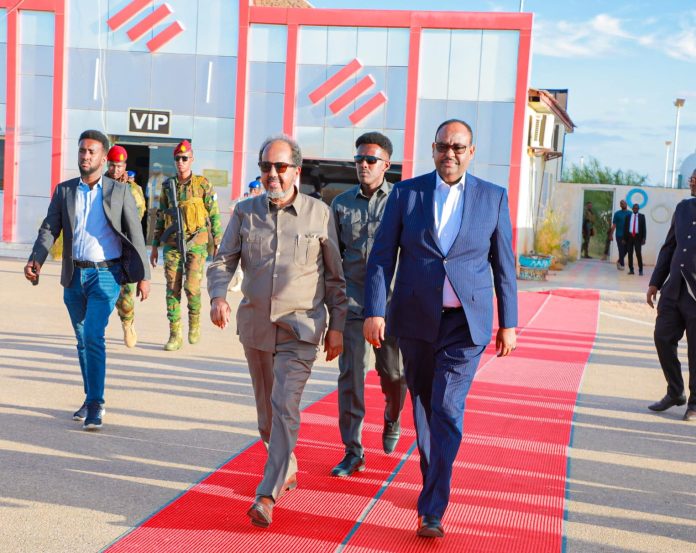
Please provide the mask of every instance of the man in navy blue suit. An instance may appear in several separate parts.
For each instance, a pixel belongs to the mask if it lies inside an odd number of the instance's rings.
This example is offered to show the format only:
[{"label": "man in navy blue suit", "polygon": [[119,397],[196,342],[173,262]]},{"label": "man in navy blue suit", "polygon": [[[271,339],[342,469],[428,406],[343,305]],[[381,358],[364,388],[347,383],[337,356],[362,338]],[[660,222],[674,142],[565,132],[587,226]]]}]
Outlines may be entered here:
[{"label": "man in navy blue suit", "polygon": [[[484,349],[491,339],[493,312],[493,289],[496,294],[499,325],[495,344],[500,357],[509,355],[516,347],[517,303],[516,276],[507,190],[466,173],[475,151],[471,128],[466,122],[454,119],[443,122],[437,130],[432,150],[436,171],[405,181],[395,186],[390,196],[368,261],[365,291],[365,339],[378,348],[387,334],[397,337],[403,358],[405,375],[412,400],[424,489],[419,494],[417,535],[423,537],[443,537],[442,517],[449,501],[452,468],[461,441],[465,400]],[[398,260],[398,267],[388,314],[387,294]]]}]

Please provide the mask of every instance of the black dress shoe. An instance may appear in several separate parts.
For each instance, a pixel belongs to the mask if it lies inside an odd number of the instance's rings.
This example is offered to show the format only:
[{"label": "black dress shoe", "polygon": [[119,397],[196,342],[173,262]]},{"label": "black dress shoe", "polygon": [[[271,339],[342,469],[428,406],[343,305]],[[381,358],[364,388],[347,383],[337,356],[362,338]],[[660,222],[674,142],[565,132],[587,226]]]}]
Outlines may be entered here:
[{"label": "black dress shoe", "polygon": [[680,406],[686,404],[686,398],[684,395],[674,398],[666,394],[661,400],[648,406],[650,410],[658,412],[664,411],[674,406]]},{"label": "black dress shoe", "polygon": [[686,421],[691,422],[696,421],[696,407],[688,407],[683,417],[683,420]]},{"label": "black dress shoe", "polygon": [[628,270],[630,271],[626,274],[630,275],[634,275],[635,274],[633,270]]},{"label": "black dress shoe", "polygon": [[417,536],[427,538],[444,538],[444,531],[439,517],[427,515],[419,517],[419,520],[417,530]]},{"label": "black dress shoe", "polygon": [[393,452],[398,442],[400,435],[400,422],[399,420],[392,422],[385,419],[382,435],[383,450],[387,455]]},{"label": "black dress shoe", "polygon": [[639,270],[639,276],[643,276],[643,270],[641,270],[643,269]]},{"label": "black dress shoe", "polygon": [[252,524],[258,527],[266,528],[272,523],[272,513],[274,502],[272,498],[264,496],[258,496],[255,501],[247,512]]},{"label": "black dress shoe", "polygon": [[346,477],[351,475],[355,472],[361,472],[365,470],[365,462],[364,455],[360,457],[352,453],[347,453],[341,462],[332,469],[332,476],[341,477]]}]

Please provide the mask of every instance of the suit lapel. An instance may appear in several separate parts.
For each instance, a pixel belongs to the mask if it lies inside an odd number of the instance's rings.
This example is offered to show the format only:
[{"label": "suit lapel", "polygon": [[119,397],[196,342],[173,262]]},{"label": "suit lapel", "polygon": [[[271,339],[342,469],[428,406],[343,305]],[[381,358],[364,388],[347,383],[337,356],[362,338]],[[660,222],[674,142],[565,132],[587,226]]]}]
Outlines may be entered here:
[{"label": "suit lapel", "polygon": [[424,219],[426,227],[429,231],[434,242],[438,249],[442,252],[440,245],[435,226],[435,205],[434,194],[436,183],[436,173],[434,170],[432,173],[424,178],[424,184],[420,192]]},{"label": "suit lapel", "polygon": [[474,207],[477,203],[476,199],[479,192],[478,187],[478,180],[467,172],[466,174],[465,185],[463,196],[463,206],[461,223],[458,234],[450,250],[451,251],[461,247],[462,243],[471,233],[469,232],[472,219],[472,214]]},{"label": "suit lapel", "polygon": [[113,187],[114,189],[114,181],[107,177],[105,175],[102,179],[102,190],[103,198],[102,198],[105,215],[107,220],[112,224],[112,215],[111,210]]},{"label": "suit lapel", "polygon": [[75,229],[76,205],[76,198],[77,190],[79,183],[79,179],[75,179],[69,183],[65,190],[65,198],[66,206],[71,233]]}]

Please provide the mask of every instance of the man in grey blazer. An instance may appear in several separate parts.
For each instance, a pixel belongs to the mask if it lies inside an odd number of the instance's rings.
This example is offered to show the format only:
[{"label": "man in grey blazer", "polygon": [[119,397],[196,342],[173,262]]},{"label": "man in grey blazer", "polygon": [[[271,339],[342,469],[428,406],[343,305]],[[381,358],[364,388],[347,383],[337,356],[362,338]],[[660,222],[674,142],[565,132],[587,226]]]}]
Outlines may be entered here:
[{"label": "man in grey blazer", "polygon": [[106,357],[105,344],[105,329],[119,294],[121,283],[137,283],[137,293],[144,301],[149,293],[149,271],[143,234],[134,198],[128,186],[103,175],[109,145],[107,137],[99,131],[87,130],[80,134],[78,156],[80,177],[60,183],[55,189],[46,217],[41,225],[29,260],[24,268],[25,277],[34,285],[38,284],[41,269],[55,240],[63,232],[63,251],[61,283],[64,288],[63,296],[77,340],[77,351],[84,384],[85,402],[73,415],[74,420],[83,421],[83,429],[94,430],[102,427]]}]

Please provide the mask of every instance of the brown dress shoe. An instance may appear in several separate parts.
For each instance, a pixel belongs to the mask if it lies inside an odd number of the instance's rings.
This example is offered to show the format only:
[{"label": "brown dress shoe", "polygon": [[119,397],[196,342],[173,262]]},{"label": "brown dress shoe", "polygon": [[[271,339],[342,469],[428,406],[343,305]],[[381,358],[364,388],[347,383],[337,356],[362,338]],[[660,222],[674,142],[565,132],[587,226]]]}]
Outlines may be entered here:
[{"label": "brown dress shoe", "polygon": [[251,523],[257,527],[266,528],[272,523],[272,512],[274,504],[274,500],[270,497],[262,496],[258,496],[248,511],[247,514],[251,520]]},{"label": "brown dress shoe", "polygon": [[683,417],[683,420],[691,422],[696,421],[696,407],[689,407],[686,411]]}]

